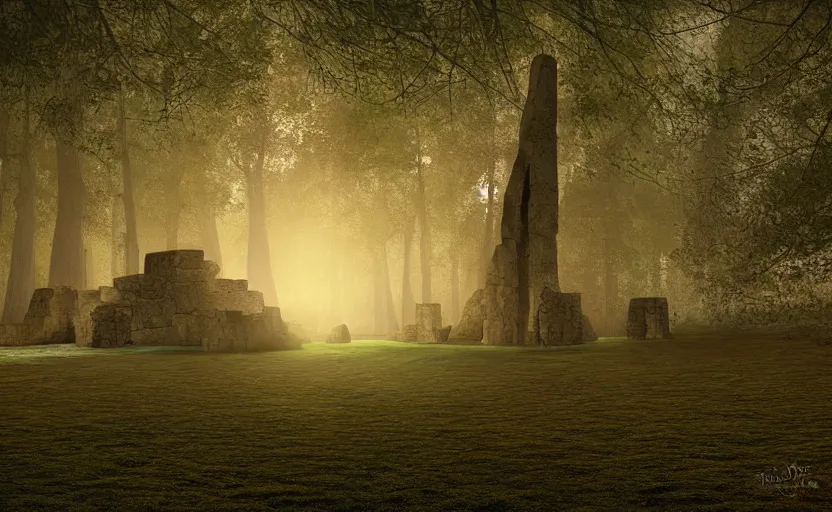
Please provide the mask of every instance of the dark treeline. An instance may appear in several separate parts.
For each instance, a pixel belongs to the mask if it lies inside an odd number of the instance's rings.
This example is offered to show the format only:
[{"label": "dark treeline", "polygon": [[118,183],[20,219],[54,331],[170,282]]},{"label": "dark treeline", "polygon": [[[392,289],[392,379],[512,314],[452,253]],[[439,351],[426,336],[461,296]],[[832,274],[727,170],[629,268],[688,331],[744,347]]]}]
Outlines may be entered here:
[{"label": "dark treeline", "polygon": [[357,332],[388,333],[410,322],[415,302],[441,302],[446,320],[456,322],[466,299],[481,285],[498,234],[502,192],[516,153],[517,128],[531,57],[544,51],[559,60],[560,288],[583,293],[583,306],[600,335],[622,335],[627,301],[632,296],[667,295],[677,322],[751,324],[821,319],[832,305],[828,275],[832,268],[832,7],[827,1],[520,1],[150,0],[145,2],[9,0],[0,3],[0,296],[4,322],[20,321],[35,287],[62,285],[86,288],[104,285],[114,276],[140,273],[145,252],[199,247],[231,277],[246,278],[288,317],[318,330],[349,320]]}]

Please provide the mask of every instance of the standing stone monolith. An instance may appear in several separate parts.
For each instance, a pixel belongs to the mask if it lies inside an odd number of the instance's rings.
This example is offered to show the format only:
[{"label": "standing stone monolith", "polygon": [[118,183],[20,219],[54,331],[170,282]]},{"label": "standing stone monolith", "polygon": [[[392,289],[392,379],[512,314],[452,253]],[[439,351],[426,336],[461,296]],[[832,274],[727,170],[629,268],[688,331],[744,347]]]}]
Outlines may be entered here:
[{"label": "standing stone monolith", "polygon": [[632,298],[629,303],[627,325],[627,338],[632,339],[665,339],[670,338],[669,318],[667,298],[662,297]]},{"label": "standing stone monolith", "polygon": [[438,303],[428,303],[424,304],[417,304],[415,312],[417,329],[416,340],[420,343],[440,343],[440,332],[443,328],[442,324],[441,305]]},{"label": "standing stone monolith", "polygon": [[544,287],[559,293],[556,240],[558,227],[557,120],[557,62],[553,57],[542,54],[534,58],[530,69],[529,88],[520,126],[518,154],[512,169],[503,199],[504,207],[501,225],[501,242],[495,249],[488,271],[484,293],[485,315],[483,344],[522,345],[535,342],[530,335],[534,328],[534,319]]}]

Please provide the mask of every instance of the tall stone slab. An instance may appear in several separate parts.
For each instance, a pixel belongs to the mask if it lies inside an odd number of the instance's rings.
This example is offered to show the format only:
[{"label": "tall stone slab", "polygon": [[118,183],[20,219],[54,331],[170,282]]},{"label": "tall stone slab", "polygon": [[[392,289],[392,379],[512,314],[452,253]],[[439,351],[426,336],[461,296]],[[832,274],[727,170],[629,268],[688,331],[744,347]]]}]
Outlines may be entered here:
[{"label": "tall stone slab", "polygon": [[557,122],[557,63],[553,57],[541,54],[534,58],[531,66],[528,93],[521,120],[518,153],[503,197],[504,205],[501,227],[501,243],[495,249],[486,279],[485,295],[485,317],[483,343],[501,345],[522,345],[533,342],[534,319],[544,287],[559,293],[556,238],[558,229]]},{"label": "tall stone slab", "polygon": [[558,208],[557,131],[557,64],[554,58],[540,54],[533,61],[531,70],[528,97],[521,124],[519,153],[525,156],[528,169],[528,271],[530,326],[533,326],[533,316],[539,307],[544,288],[559,292],[557,256],[557,239],[559,215]]}]

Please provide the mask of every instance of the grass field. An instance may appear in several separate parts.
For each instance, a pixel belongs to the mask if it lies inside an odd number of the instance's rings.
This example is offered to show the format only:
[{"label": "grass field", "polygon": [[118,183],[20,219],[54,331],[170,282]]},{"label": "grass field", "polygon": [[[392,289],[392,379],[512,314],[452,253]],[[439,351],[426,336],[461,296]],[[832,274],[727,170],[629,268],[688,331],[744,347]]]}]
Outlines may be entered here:
[{"label": "grass field", "polygon": [[64,346],[0,349],[0,511],[139,510],[484,510],[832,510],[832,487],[809,489],[796,494],[761,485],[761,471],[790,463],[809,466],[813,475],[832,472],[832,350],[807,341],[698,338],[664,341],[604,340],[586,345],[546,350],[490,347],[426,346],[363,340],[346,345],[311,344],[298,351],[261,354],[215,354],[167,349],[96,350]]}]

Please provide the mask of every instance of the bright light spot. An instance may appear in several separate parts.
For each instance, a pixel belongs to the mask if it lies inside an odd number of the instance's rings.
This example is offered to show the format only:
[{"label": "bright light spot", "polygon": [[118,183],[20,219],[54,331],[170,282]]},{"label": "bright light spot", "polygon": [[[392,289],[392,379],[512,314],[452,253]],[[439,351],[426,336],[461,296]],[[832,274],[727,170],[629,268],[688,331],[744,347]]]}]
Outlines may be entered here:
[{"label": "bright light spot", "polygon": [[483,203],[487,202],[488,196],[488,185],[486,184],[481,184],[477,186],[477,190],[479,201]]}]

